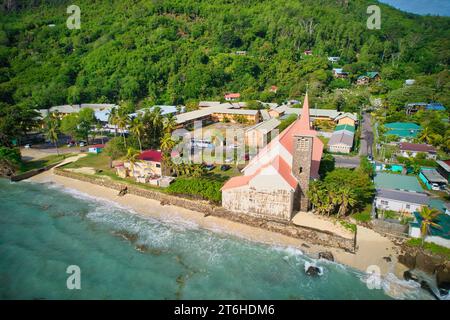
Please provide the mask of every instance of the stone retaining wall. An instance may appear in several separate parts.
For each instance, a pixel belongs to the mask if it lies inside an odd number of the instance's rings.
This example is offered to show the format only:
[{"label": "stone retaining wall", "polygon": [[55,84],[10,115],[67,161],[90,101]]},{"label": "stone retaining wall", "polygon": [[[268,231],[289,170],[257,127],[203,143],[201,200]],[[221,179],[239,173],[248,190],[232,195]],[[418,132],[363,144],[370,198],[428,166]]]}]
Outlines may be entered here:
[{"label": "stone retaining wall", "polygon": [[64,170],[60,168],[54,168],[55,174],[79,180],[114,189],[119,191],[126,186],[128,193],[162,202],[167,205],[173,205],[194,211],[201,212],[206,216],[211,215],[224,218],[236,222],[241,223],[286,235],[292,237],[301,239],[308,243],[338,248],[354,253],[356,246],[356,235],[351,239],[342,237],[330,232],[299,226],[293,224],[280,221],[270,220],[232,212],[203,200],[194,200],[138,187],[133,185],[122,183],[99,177],[89,176]]},{"label": "stone retaining wall", "polygon": [[10,179],[10,181],[17,182],[26,179],[30,178],[44,171],[46,171],[54,167],[60,163],[58,162],[41,168],[30,170],[21,174],[11,176]]},{"label": "stone retaining wall", "polygon": [[373,229],[377,232],[384,235],[387,235],[399,237],[403,237],[407,236],[407,230],[408,226],[397,223],[387,221],[380,219],[373,219],[372,224]]}]

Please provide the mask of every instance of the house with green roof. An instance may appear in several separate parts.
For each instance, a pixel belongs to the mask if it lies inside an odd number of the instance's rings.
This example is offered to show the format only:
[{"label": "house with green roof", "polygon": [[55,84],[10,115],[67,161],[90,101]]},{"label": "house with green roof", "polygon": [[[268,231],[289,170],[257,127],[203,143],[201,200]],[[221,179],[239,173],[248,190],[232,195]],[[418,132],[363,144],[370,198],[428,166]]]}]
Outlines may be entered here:
[{"label": "house with green roof", "polygon": [[353,133],[355,132],[355,127],[351,125],[347,124],[341,124],[336,126],[334,131],[336,132],[341,130],[345,130]]},{"label": "house with green roof", "polygon": [[371,83],[369,82],[378,81],[382,78],[378,72],[367,72],[366,74],[362,75],[360,75],[357,79],[357,85],[365,85]]},{"label": "house with green roof", "polygon": [[397,174],[393,174],[381,172],[378,172],[374,178],[374,181],[376,189],[387,189],[404,191],[421,193],[424,192],[416,176],[409,176]]},{"label": "house with green roof", "polygon": [[417,138],[417,137],[422,130],[421,126],[411,122],[395,122],[391,123],[388,123],[384,125],[387,130],[387,132],[383,135],[387,136],[390,135],[394,135],[402,139],[410,139]]},{"label": "house with green roof", "polygon": [[[436,218],[435,222],[438,226],[430,226],[428,235],[425,236],[424,241],[434,243],[447,248],[450,248],[450,215],[443,213]],[[421,230],[422,218],[418,212],[414,212],[414,222],[410,223],[408,233],[410,237],[417,238],[421,238]]]}]

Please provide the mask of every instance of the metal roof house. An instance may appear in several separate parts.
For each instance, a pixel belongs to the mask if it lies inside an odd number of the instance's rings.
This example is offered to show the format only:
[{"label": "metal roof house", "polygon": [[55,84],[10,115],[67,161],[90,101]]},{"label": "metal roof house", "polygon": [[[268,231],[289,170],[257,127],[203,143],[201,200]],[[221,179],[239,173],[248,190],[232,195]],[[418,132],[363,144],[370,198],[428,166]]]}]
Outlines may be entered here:
[{"label": "metal roof house", "polygon": [[421,206],[428,206],[429,200],[429,196],[423,193],[420,193],[404,191],[388,189],[377,189],[375,198],[374,202],[377,209],[382,210],[390,210],[398,212],[407,212],[412,213],[416,211],[420,210]]},{"label": "metal roof house", "polygon": [[440,175],[438,171],[435,169],[422,169],[420,172],[419,177],[429,190],[439,190],[443,189],[448,182],[444,177]]},{"label": "metal roof house", "polygon": [[[434,243],[445,247],[450,249],[450,215],[444,214],[440,214],[435,221],[439,227],[430,226],[429,231],[429,235],[428,233],[423,241]],[[409,230],[409,236],[416,238],[421,238],[421,228],[422,218],[418,212],[414,212],[414,222],[410,223]]]},{"label": "metal roof house", "polygon": [[384,125],[388,129],[385,135],[394,135],[399,137],[400,138],[405,139],[409,139],[416,138],[421,131],[422,131],[422,127],[414,123],[408,122],[396,122],[392,123],[388,123]]}]

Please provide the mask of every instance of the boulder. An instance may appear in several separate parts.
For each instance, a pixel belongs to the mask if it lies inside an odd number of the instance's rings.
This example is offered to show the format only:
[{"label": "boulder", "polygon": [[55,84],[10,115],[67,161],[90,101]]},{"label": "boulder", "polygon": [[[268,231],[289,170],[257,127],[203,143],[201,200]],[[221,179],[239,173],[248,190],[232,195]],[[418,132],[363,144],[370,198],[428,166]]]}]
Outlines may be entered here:
[{"label": "boulder", "polygon": [[312,276],[319,276],[321,272],[320,268],[314,266],[310,266],[305,270],[307,271],[305,271],[307,275]]},{"label": "boulder", "polygon": [[436,268],[436,280],[437,286],[441,293],[441,294],[445,294],[444,295],[448,293],[450,289],[450,262],[447,261],[447,262],[443,264]]},{"label": "boulder", "polygon": [[406,253],[402,255],[399,255],[398,260],[400,263],[404,265],[410,269],[414,269],[416,266],[416,258],[414,255],[407,253]]},{"label": "boulder", "polygon": [[411,280],[417,282],[419,282],[419,278],[415,275],[409,270],[408,270],[404,272],[403,276],[406,281],[410,281]]},{"label": "boulder", "polygon": [[334,261],[334,257],[332,253],[328,251],[324,251],[326,252],[319,252],[319,256],[318,254],[319,259],[323,259],[331,261]]},{"label": "boulder", "polygon": [[442,264],[443,260],[441,257],[430,255],[425,253],[421,251],[419,251],[416,256],[416,264],[415,268],[419,269],[430,274],[433,274],[438,266]]}]

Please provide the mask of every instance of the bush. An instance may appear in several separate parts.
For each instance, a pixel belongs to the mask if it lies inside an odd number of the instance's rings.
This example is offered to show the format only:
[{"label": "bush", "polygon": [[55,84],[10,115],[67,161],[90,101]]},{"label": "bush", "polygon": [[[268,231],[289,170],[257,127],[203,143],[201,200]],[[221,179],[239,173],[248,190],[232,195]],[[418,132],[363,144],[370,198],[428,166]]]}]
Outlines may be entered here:
[{"label": "bush", "polygon": [[221,203],[221,190],[220,190],[224,183],[203,178],[178,178],[166,189],[169,193],[181,195],[188,195],[207,200],[217,203]]},{"label": "bush", "polygon": [[357,221],[362,222],[367,222],[371,221],[372,217],[371,213],[372,209],[372,205],[370,203],[369,206],[368,204],[362,212],[360,212],[356,213],[351,216],[353,218]]},{"label": "bush", "polygon": [[15,148],[0,147],[0,161],[5,161],[11,163],[11,164],[16,166],[20,165],[22,161],[20,151],[19,149]]},{"label": "bush", "polygon": [[[428,242],[424,242],[423,247],[425,250],[430,252],[434,254],[440,255],[445,257],[450,260],[450,248],[448,248],[432,243]],[[418,238],[412,238],[405,243],[408,245],[414,247],[421,247],[422,245],[422,239]]]}]

